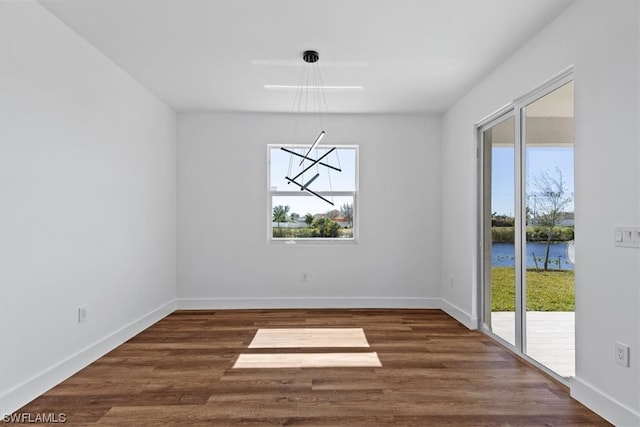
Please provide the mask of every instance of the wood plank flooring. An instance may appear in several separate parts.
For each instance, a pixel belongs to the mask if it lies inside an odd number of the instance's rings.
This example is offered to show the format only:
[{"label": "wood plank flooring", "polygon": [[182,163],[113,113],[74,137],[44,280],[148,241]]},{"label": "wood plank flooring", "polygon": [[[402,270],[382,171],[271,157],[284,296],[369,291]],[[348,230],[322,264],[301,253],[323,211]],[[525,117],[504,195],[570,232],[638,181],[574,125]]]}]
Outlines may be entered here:
[{"label": "wood plank flooring", "polygon": [[[539,371],[522,362],[479,332],[469,330],[439,310],[223,310],[219,311],[179,311],[170,315],[19,410],[24,413],[65,413],[68,425],[131,426],[161,425],[236,426],[501,426],[604,426],[608,423],[570,397],[564,388]],[[370,348],[248,348],[259,328],[335,328],[363,328]],[[295,368],[271,369],[232,369],[240,354],[275,354],[279,352],[296,353],[348,353],[377,352],[383,367]]]}]

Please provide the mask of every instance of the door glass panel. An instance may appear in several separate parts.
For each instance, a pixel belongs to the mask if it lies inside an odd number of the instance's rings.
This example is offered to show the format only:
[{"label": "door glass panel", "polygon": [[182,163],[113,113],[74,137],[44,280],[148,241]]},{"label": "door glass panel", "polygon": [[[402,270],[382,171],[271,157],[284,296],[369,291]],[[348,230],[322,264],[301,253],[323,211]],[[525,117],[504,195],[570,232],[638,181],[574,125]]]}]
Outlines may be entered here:
[{"label": "door glass panel", "polygon": [[485,326],[498,336],[515,346],[516,310],[515,251],[514,245],[515,237],[515,156],[515,120],[512,116],[483,131],[483,196],[484,222],[483,226],[484,240],[483,256],[484,310],[483,315]]},{"label": "door glass panel", "polygon": [[572,250],[574,234],[574,187],[573,82],[570,82],[523,108],[525,161],[525,191],[526,241],[524,251],[526,258],[526,273],[524,283],[526,302],[524,352],[561,376],[569,377],[575,375],[574,318],[575,297],[574,286],[574,266],[568,255]]}]

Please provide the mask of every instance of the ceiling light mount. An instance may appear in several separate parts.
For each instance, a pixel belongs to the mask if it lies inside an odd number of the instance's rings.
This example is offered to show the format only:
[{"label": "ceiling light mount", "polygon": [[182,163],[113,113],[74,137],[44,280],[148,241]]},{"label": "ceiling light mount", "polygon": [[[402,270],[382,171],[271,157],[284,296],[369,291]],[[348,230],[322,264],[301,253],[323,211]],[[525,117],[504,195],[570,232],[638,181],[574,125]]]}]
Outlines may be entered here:
[{"label": "ceiling light mount", "polygon": [[308,63],[314,63],[318,61],[319,59],[319,54],[317,51],[313,50],[307,50],[305,51],[304,51],[302,56],[304,61]]}]

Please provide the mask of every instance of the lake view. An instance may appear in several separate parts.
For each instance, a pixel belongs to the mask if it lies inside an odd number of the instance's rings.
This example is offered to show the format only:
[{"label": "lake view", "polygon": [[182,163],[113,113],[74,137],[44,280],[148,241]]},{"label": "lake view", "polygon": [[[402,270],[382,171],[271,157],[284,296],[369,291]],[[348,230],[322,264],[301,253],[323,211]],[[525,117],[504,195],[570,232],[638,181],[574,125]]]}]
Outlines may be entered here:
[{"label": "lake view", "polygon": [[[492,243],[492,266],[497,267],[514,267],[515,263],[515,251],[513,243]],[[566,251],[567,246],[567,242],[552,243],[550,247],[550,256],[549,269],[556,269],[573,270],[574,266],[568,262]],[[527,268],[536,268],[532,253],[538,258],[538,265],[541,270],[543,268],[546,243],[540,242],[527,242],[526,246],[527,256]],[[558,265],[560,262],[560,268]]]}]

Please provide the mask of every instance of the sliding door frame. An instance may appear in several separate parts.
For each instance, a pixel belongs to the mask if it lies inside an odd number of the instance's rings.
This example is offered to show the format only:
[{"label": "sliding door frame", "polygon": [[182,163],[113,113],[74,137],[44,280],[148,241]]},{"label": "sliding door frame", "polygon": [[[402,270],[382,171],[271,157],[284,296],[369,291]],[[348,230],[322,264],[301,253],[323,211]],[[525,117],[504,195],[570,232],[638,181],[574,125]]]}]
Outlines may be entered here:
[{"label": "sliding door frame", "polygon": [[[527,260],[524,252],[526,240],[526,172],[525,107],[574,80],[573,67],[569,67],[540,86],[489,115],[475,125],[477,157],[477,193],[478,221],[477,225],[478,247],[477,271],[478,296],[479,329],[530,363],[536,366],[562,383],[568,386],[568,379],[559,375],[528,355],[526,349],[526,282]],[[515,230],[514,248],[515,252],[515,346],[493,333],[487,321],[485,313],[486,295],[485,279],[487,275],[485,261],[485,249],[488,244],[485,230],[486,216],[492,214],[486,212],[485,176],[485,143],[483,139],[483,132],[511,117],[515,118],[514,144]]]},{"label": "sliding door frame", "polygon": [[[478,277],[479,289],[478,294],[480,294],[478,312],[480,316],[480,329],[514,352],[518,353],[521,347],[523,326],[522,317],[517,314],[521,312],[522,301],[521,288],[518,284],[522,281],[520,268],[515,268],[515,338],[515,346],[491,331],[486,314],[487,306],[487,299],[486,292],[490,290],[485,285],[488,275],[486,262],[485,251],[491,243],[490,238],[485,229],[488,220],[487,216],[492,214],[486,212],[485,205],[491,201],[486,199],[491,195],[485,193],[485,162],[487,161],[486,146],[484,139],[484,132],[489,129],[511,118],[514,118],[514,184],[515,188],[514,201],[515,217],[516,221],[515,230],[519,230],[518,223],[520,216],[521,204],[518,198],[521,172],[518,166],[520,158],[520,134],[518,130],[520,126],[520,115],[516,113],[514,104],[509,104],[494,113],[476,125],[476,130],[478,161],[478,202],[479,212],[478,219],[479,253],[478,260],[479,272]],[[515,253],[515,266],[521,265],[521,235],[516,232],[514,245]]]}]

